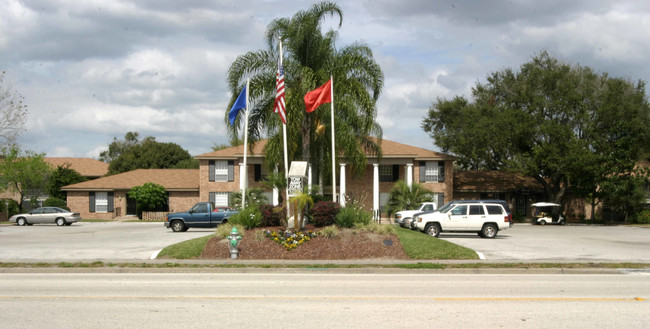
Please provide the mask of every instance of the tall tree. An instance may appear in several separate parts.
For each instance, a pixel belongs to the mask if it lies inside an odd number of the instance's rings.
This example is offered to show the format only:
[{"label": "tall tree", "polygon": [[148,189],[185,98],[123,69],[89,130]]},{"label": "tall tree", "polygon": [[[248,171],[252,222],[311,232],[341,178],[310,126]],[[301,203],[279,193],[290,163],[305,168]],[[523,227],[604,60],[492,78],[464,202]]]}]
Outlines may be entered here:
[{"label": "tall tree", "polygon": [[178,169],[189,168],[198,168],[198,161],[192,158],[188,151],[187,151],[177,144],[173,143],[161,143],[156,141],[154,137],[149,136],[140,141],[138,133],[130,132],[125,135],[124,141],[115,139],[109,146],[109,150],[102,153],[100,156],[103,160],[110,159],[109,170],[110,175],[129,171],[137,169],[157,169],[174,168]]},{"label": "tall tree", "polygon": [[522,66],[518,72],[508,69],[488,75],[486,84],[479,83],[472,89],[473,101],[457,96],[450,100],[438,99],[430,109],[422,124],[423,128],[443,150],[458,155],[460,167],[472,169],[506,169],[522,172],[533,177],[543,186],[550,201],[561,203],[568,187],[581,187],[583,191],[593,191],[609,177],[630,173],[649,141],[650,107],[646,99],[644,82],[633,83],[623,79],[611,78],[606,74],[598,75],[589,68],[561,63],[544,51]]},{"label": "tall tree", "polygon": [[24,129],[24,125],[26,121],[28,113],[27,105],[23,102],[25,98],[17,92],[13,90],[11,85],[5,78],[5,73],[3,70],[0,74],[0,146],[9,146],[15,142],[16,138]]},{"label": "tall tree", "polygon": [[24,151],[15,145],[0,149],[2,156],[0,160],[0,191],[8,190],[14,192],[17,197],[16,202],[22,206],[22,200],[38,197],[45,191],[48,179],[51,173],[51,168],[43,159],[43,154],[39,154],[29,151]]},{"label": "tall tree", "polygon": [[[233,104],[243,87],[247,78],[251,79],[250,85],[251,111],[249,119],[249,139],[252,143],[269,136],[265,151],[267,168],[271,168],[282,162],[283,146],[281,134],[281,120],[273,111],[275,96],[275,82],[279,56],[276,46],[281,38],[284,49],[284,59],[283,63],[286,89],[285,95],[287,112],[287,134],[289,158],[310,161],[316,166],[320,163],[331,163],[331,134],[316,135],[316,130],[330,129],[331,115],[329,108],[306,113],[303,98],[305,94],[328,81],[332,75],[334,79],[335,125],[336,151],[346,157],[356,172],[360,172],[366,165],[365,151],[380,153],[377,139],[381,139],[382,131],[376,120],[376,103],[383,85],[383,73],[373,57],[371,49],[365,45],[357,43],[341,48],[334,46],[338,33],[332,30],[322,34],[321,23],[328,16],[337,17],[341,27],[343,15],[339,6],[331,2],[322,2],[313,5],[309,10],[297,12],[292,18],[281,18],[273,20],[267,28],[268,49],[249,52],[238,57],[229,69],[228,82],[233,96],[229,107]],[[226,112],[225,119],[232,135],[238,135],[240,117],[231,128]],[[324,171],[330,170],[329,166],[321,166]]]},{"label": "tall tree", "polygon": [[70,164],[65,164],[57,167],[52,173],[48,181],[47,186],[47,192],[50,197],[52,197],[63,200],[66,200],[66,192],[61,191],[61,187],[68,185],[86,181],[85,177],[75,170],[70,168]]},{"label": "tall tree", "polygon": [[421,203],[431,201],[433,200],[434,194],[422,185],[414,182],[410,187],[403,181],[398,181],[391,190],[389,194],[388,206],[387,210],[388,216],[402,210],[416,209]]}]

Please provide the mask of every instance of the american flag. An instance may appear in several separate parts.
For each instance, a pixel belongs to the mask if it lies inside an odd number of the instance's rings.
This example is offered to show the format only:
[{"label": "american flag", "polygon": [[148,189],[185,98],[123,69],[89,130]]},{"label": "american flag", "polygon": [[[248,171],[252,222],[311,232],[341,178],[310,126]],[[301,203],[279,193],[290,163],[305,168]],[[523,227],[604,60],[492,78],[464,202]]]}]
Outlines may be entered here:
[{"label": "american flag", "polygon": [[276,95],[274,108],[274,112],[279,114],[280,118],[286,126],[286,112],[285,99],[284,74],[282,65],[278,62],[278,68],[276,82]]}]

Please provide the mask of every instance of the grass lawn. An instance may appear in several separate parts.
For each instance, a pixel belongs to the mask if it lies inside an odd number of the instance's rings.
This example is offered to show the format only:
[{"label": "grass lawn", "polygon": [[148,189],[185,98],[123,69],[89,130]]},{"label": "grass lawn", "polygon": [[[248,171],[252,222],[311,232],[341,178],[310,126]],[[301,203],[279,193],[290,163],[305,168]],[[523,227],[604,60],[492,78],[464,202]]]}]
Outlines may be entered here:
[{"label": "grass lawn", "polygon": [[215,235],[210,235],[208,236],[202,237],[186,241],[171,245],[165,248],[159,253],[157,258],[167,257],[177,259],[187,259],[198,258],[203,251],[209,239]]},{"label": "grass lawn", "polygon": [[421,232],[407,229],[399,227],[395,230],[402,244],[407,255],[413,259],[478,259],[476,252],[471,249],[464,247],[436,238],[430,236]]}]

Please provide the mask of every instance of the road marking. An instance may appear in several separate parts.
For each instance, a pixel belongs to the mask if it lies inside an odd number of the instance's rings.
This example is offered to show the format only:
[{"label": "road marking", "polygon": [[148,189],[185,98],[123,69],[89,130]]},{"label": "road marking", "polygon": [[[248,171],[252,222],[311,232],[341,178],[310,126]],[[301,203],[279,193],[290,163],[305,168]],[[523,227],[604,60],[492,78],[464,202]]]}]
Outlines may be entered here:
[{"label": "road marking", "polygon": [[239,296],[167,296],[0,296],[0,299],[4,299],[8,300],[15,299],[76,299],[80,300],[109,299],[123,300],[132,299],[179,300],[205,299],[210,300],[278,300],[282,299],[287,300],[421,300],[444,301],[532,301],[549,302],[553,301],[570,302],[645,302],[647,298],[638,297],[630,298],[584,298],[578,297],[574,298],[566,297],[507,297],[503,298],[475,297],[370,297],[348,296]]},{"label": "road marking", "polygon": [[479,258],[479,259],[484,260],[486,259],[483,253],[479,252],[476,252]]},{"label": "road marking", "polygon": [[161,248],[160,250],[159,250],[155,252],[151,255],[150,260],[152,260],[156,259],[158,255],[162,250]]}]

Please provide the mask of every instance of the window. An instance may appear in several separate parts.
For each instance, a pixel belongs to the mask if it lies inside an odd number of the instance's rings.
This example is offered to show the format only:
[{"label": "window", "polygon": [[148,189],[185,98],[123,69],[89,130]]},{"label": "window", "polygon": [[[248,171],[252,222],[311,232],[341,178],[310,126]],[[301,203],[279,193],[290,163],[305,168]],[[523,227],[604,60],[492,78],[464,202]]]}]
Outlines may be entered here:
[{"label": "window", "polygon": [[226,161],[214,161],[214,169],[215,181],[221,182],[225,182],[228,181],[228,162]]},{"label": "window", "polygon": [[261,164],[254,164],[254,181],[258,182],[261,181],[265,180],[267,176],[267,172],[266,167]]},{"label": "window", "polygon": [[95,212],[101,213],[105,213],[108,212],[108,193],[106,192],[95,192]]},{"label": "window", "polygon": [[493,205],[487,205],[486,207],[489,215],[498,215],[503,214],[503,211],[501,206]]},{"label": "window", "polygon": [[428,212],[429,211],[434,211],[433,206],[434,205],[428,204],[423,207],[422,211]]},{"label": "window", "polygon": [[472,215],[485,215],[485,211],[482,205],[471,205],[469,214]]},{"label": "window", "polygon": [[209,211],[208,204],[196,204],[191,210],[191,212],[196,213],[208,213]]},{"label": "window", "polygon": [[229,206],[230,194],[232,193],[226,192],[210,192],[210,202],[212,202],[213,203],[215,207],[225,207]]},{"label": "window", "polygon": [[384,213],[386,212],[386,208],[388,204],[390,193],[380,193],[379,196],[379,203],[380,209],[379,207],[380,213]]},{"label": "window", "polygon": [[399,178],[399,165],[380,165],[379,168],[379,181],[382,182],[394,182],[398,180]]},{"label": "window", "polygon": [[440,183],[444,182],[444,161],[420,161],[420,182],[427,182]]},{"label": "window", "polygon": [[467,213],[467,205],[461,205],[459,206],[458,206],[451,211],[451,215],[466,215]]}]

